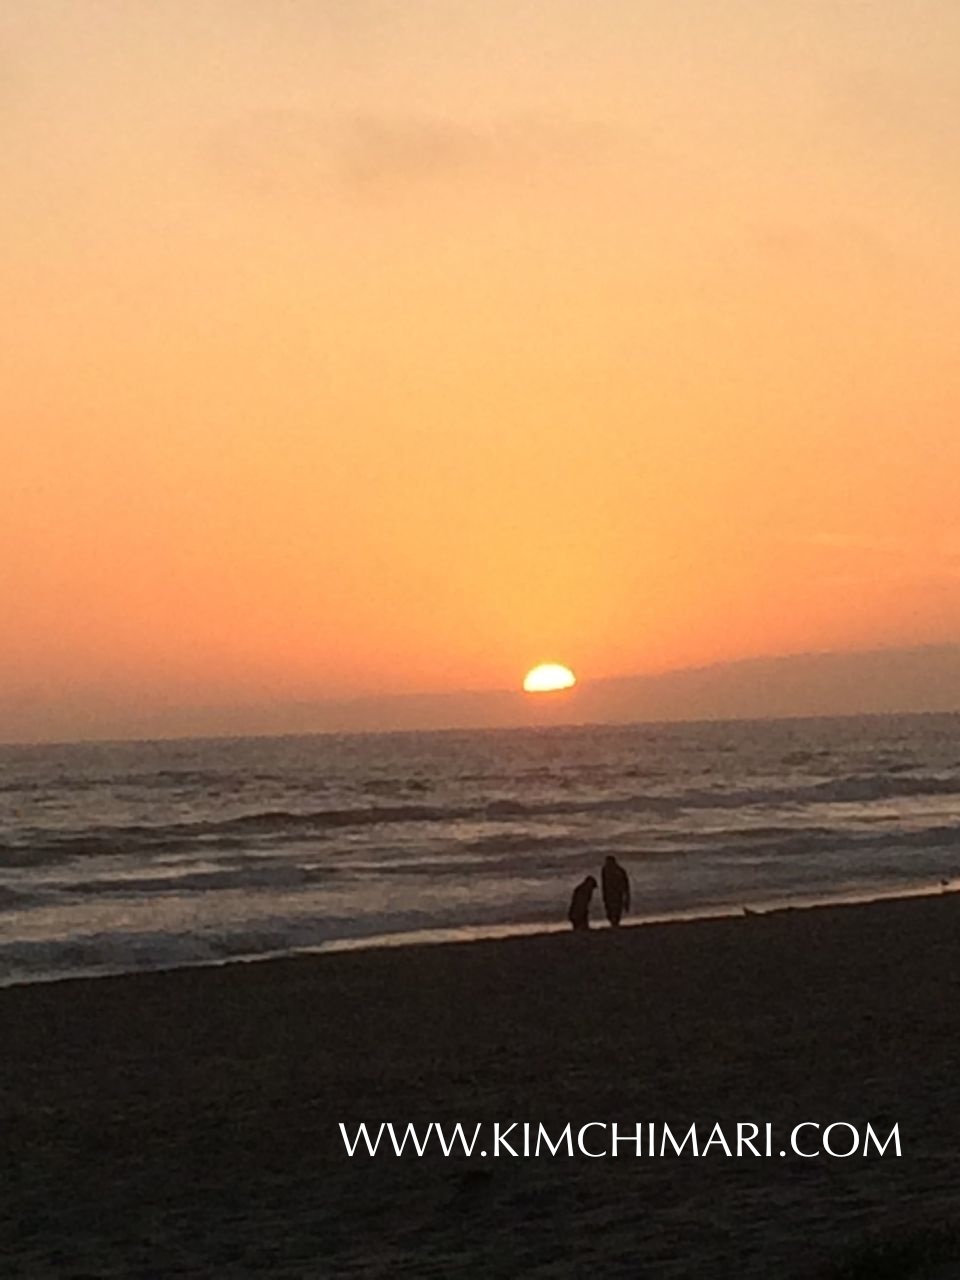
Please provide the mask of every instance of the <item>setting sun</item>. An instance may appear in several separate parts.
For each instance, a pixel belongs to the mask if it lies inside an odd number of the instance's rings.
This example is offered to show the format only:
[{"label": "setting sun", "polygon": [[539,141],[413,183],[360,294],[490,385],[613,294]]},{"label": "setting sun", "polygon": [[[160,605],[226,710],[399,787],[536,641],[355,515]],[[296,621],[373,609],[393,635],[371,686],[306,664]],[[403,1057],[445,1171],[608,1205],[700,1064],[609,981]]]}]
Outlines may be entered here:
[{"label": "setting sun", "polygon": [[524,691],[530,693],[543,693],[559,691],[572,687],[576,682],[576,678],[571,670],[565,666],[554,663],[545,663],[535,667],[528,672],[523,682]]}]

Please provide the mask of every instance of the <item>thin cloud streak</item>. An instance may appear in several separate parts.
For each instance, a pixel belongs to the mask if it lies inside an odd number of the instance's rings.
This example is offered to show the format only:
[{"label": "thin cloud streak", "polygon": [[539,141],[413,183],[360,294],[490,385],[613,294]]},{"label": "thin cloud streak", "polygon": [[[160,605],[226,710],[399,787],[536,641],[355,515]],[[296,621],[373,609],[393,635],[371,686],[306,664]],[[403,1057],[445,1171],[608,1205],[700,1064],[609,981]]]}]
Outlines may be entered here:
[{"label": "thin cloud streak", "polygon": [[440,118],[361,115],[329,120],[306,112],[280,111],[258,114],[226,126],[217,133],[209,149],[218,169],[268,194],[321,197],[343,191],[357,196],[380,195],[462,177],[509,182],[534,178],[592,164],[613,149],[618,132],[603,124],[536,116],[503,118],[484,124],[469,124]]}]

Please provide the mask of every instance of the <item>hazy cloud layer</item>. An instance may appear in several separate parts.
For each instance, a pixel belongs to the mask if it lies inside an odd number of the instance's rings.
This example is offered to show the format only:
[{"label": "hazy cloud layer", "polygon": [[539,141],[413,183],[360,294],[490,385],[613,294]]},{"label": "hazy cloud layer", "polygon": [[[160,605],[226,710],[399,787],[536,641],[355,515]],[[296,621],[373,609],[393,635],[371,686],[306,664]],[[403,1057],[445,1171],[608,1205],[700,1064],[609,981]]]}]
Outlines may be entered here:
[{"label": "hazy cloud layer", "polygon": [[960,710],[960,647],[953,645],[828,654],[816,653],[722,663],[653,675],[590,681],[580,684],[567,701],[545,703],[513,691],[439,694],[218,706],[131,703],[120,698],[56,698],[32,706],[0,697],[2,741],[83,740],[194,736],[538,726],[571,723],[584,724],[906,712],[946,712]]},{"label": "hazy cloud layer", "polygon": [[385,195],[408,188],[461,178],[506,181],[545,177],[588,164],[613,146],[613,133],[607,126],[538,116],[504,118],[480,125],[436,118],[359,115],[331,120],[291,110],[258,114],[220,129],[211,146],[216,166],[235,181],[253,185],[265,193],[317,197],[345,192],[358,196]]}]

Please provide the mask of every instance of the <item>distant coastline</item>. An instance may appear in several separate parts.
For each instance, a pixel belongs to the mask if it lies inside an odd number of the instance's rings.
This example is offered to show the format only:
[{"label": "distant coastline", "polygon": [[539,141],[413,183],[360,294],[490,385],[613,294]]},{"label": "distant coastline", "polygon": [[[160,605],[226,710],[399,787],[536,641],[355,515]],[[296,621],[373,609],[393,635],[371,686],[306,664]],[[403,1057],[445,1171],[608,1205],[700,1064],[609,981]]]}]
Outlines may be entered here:
[{"label": "distant coastline", "polygon": [[656,674],[590,679],[588,673],[574,690],[535,698],[516,690],[444,692],[234,705],[124,706],[119,700],[100,703],[36,698],[9,700],[0,706],[0,745],[286,736],[320,733],[375,733],[522,728],[539,726],[848,717],[870,715],[951,714],[960,712],[960,644],[749,658]]}]

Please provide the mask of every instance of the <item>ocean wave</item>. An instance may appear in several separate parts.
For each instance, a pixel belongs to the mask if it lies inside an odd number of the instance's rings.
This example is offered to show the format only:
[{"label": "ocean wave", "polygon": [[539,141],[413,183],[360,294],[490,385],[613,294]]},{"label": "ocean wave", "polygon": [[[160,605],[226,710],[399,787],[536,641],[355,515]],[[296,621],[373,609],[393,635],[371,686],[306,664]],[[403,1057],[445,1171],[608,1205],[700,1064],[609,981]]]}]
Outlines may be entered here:
[{"label": "ocean wave", "polygon": [[70,938],[38,941],[18,941],[0,944],[0,982],[21,982],[69,976],[99,976],[126,972],[175,968],[219,961],[231,953],[218,946],[216,939],[194,934],[151,933],[147,934],[127,934],[112,932]]},{"label": "ocean wave", "polygon": [[330,830],[408,822],[449,822],[475,814],[474,809],[450,809],[410,805],[311,810],[306,812],[265,810],[224,819],[180,822],[154,825],[124,824],[60,833],[50,830],[27,829],[17,840],[0,840],[0,865],[33,866],[65,861],[78,857],[105,856],[196,847],[244,848],[249,838],[283,838],[292,833],[318,836]]},{"label": "ocean wave", "polygon": [[[116,791],[129,789],[143,791],[190,787],[201,789],[217,787],[235,781],[221,772],[190,769],[163,769],[136,772],[75,775],[49,775],[41,777],[14,777],[0,781],[0,793],[67,793],[100,792],[105,789]],[[284,781],[274,774],[274,781]]]},{"label": "ocean wave", "polygon": [[518,831],[489,833],[465,841],[459,846],[468,851],[484,854],[489,853],[520,853],[557,847],[569,846],[572,841],[570,835],[563,833],[547,834]]},{"label": "ocean wave", "polygon": [[481,848],[533,847],[539,839],[564,839],[564,832],[493,831],[472,836],[457,829],[461,823],[543,824],[561,819],[583,820],[606,818],[627,821],[635,817],[674,823],[688,811],[785,810],[792,816],[800,810],[830,804],[850,804],[867,807],[878,802],[960,795],[960,775],[921,773],[895,771],[855,773],[810,782],[761,786],[705,786],[573,796],[559,794],[532,801],[497,795],[460,804],[380,803],[298,809],[273,808],[164,823],[120,823],[62,830],[41,826],[21,827],[13,837],[0,838],[0,866],[31,868],[89,858],[190,852],[231,853],[278,847],[292,841],[323,841],[333,833],[424,825],[439,831],[452,842],[466,835],[468,845],[479,839]]},{"label": "ocean wave", "polygon": [[[784,829],[775,834],[771,832],[715,832],[694,842],[691,852],[743,862],[759,859],[797,859],[828,856],[838,858],[861,854],[867,859],[874,855],[891,851],[900,851],[904,853],[941,851],[956,856],[960,853],[960,824],[932,826],[913,831],[896,828],[883,832],[859,832],[834,828]],[[851,868],[855,870],[856,862],[851,861]]]},{"label": "ocean wave", "polygon": [[35,899],[36,895],[12,889],[6,886],[0,885],[0,912],[21,910],[30,905]]},{"label": "ocean wave", "polygon": [[295,890],[299,888],[312,887],[344,874],[344,870],[334,867],[304,867],[294,863],[285,862],[268,866],[262,864],[244,867],[231,863],[221,868],[159,876],[142,875],[138,876],[106,877],[76,881],[60,886],[59,892],[69,896],[93,897],[108,896],[155,896],[215,890]]},{"label": "ocean wave", "polygon": [[713,808],[718,809],[787,806],[827,803],[867,803],[889,799],[960,795],[960,777],[953,775],[923,775],[911,777],[899,770],[891,772],[855,774],[799,785],[719,789],[691,788],[677,793],[674,803],[681,809]]},{"label": "ocean wave", "polygon": [[[105,976],[133,972],[160,971],[202,965],[217,965],[229,960],[275,957],[313,948],[338,937],[362,937],[378,930],[378,924],[364,925],[347,917],[328,917],[323,920],[278,919],[271,925],[236,925],[220,931],[114,931],[79,934],[63,938],[0,942],[0,985],[75,977]],[[424,927],[430,920],[426,913],[413,913],[399,921],[404,931]]]},{"label": "ocean wave", "polygon": [[859,802],[886,799],[960,794],[960,778],[955,776],[925,775],[911,778],[899,769],[863,775],[850,775],[837,779],[825,781],[809,789],[810,799],[834,802]]},{"label": "ocean wave", "polygon": [[320,809],[302,812],[280,810],[255,812],[220,821],[181,825],[179,829],[188,830],[197,835],[215,835],[239,832],[267,833],[279,830],[323,830],[355,826],[381,825],[402,822],[427,822],[448,821],[469,815],[472,810],[418,805],[374,805],[351,808]]},{"label": "ocean wave", "polygon": [[417,794],[426,794],[431,788],[431,784],[419,778],[388,778],[384,779],[371,779],[363,783],[362,790],[365,794],[394,796],[412,793]]}]

